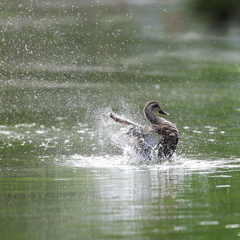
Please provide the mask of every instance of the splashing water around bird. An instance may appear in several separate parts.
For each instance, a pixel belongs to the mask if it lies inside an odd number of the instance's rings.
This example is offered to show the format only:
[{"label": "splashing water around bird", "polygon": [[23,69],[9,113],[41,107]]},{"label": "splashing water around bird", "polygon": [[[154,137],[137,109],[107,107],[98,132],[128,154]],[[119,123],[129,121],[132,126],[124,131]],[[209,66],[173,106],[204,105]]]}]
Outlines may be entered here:
[{"label": "splashing water around bird", "polygon": [[123,125],[127,125],[132,127],[125,134],[129,136],[135,141],[134,147],[134,151],[139,158],[148,161],[153,161],[157,159],[161,161],[172,156],[175,151],[178,144],[179,138],[179,134],[176,126],[172,123],[164,119],[157,116],[157,114],[168,115],[170,114],[164,112],[156,101],[149,101],[145,106],[143,111],[146,118],[152,124],[149,126],[142,126],[120,118],[115,116],[111,112],[110,116],[114,121]]}]

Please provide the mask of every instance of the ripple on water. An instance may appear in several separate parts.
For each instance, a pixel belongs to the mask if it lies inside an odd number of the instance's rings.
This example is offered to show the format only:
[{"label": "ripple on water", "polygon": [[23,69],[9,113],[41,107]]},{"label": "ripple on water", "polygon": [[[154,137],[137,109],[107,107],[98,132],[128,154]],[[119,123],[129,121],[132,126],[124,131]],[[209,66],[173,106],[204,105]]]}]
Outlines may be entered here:
[{"label": "ripple on water", "polygon": [[240,228],[240,224],[229,224],[224,227],[226,228]]},{"label": "ripple on water", "polygon": [[202,225],[217,225],[220,223],[217,221],[203,221],[198,224]]}]

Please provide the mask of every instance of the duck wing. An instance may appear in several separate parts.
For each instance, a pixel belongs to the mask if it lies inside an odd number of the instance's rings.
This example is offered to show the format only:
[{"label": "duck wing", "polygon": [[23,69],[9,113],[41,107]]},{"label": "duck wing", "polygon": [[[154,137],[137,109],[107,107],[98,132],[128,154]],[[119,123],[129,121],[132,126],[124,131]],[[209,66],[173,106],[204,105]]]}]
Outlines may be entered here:
[{"label": "duck wing", "polygon": [[122,118],[117,117],[111,113],[110,114],[109,116],[116,122],[124,125],[128,125],[137,126],[137,124],[131,122],[126,120],[120,119]]},{"label": "duck wing", "polygon": [[133,126],[132,129],[131,127],[127,133],[129,136],[134,137],[137,139],[137,140],[146,142],[148,144],[153,147],[156,146],[163,137],[160,133],[160,135],[152,130],[151,128],[147,126],[143,126],[139,125],[140,126]]},{"label": "duck wing", "polygon": [[151,128],[147,126],[142,126],[131,122],[127,120],[122,119],[118,117],[117,117],[111,113],[110,116],[114,121],[118,123],[124,125],[128,125],[132,127],[125,133],[130,136],[135,138],[136,140],[140,141],[144,141],[151,142],[151,145],[155,144],[153,143],[152,143],[153,138],[151,137],[153,134],[153,130],[149,129]]},{"label": "duck wing", "polygon": [[151,129],[147,126],[142,126],[134,123],[127,120],[122,119],[118,117],[117,117],[111,113],[109,116],[116,122],[123,125],[127,125],[132,126],[128,131],[127,134],[133,137],[140,138],[141,138],[146,135],[146,134],[148,131],[151,132]]},{"label": "duck wing", "polygon": [[151,156],[152,156],[156,153],[158,158],[161,160],[162,159],[166,157],[171,157],[175,151],[178,144],[179,138],[179,134],[177,129],[175,125],[167,121],[161,125],[162,126],[153,124],[149,126],[146,126],[132,127],[128,132],[129,135],[134,137],[137,141],[137,152],[144,156],[146,158],[150,160],[151,160]]},{"label": "duck wing", "polygon": [[135,149],[137,153],[141,155],[144,159],[151,160],[153,153],[156,153],[158,158],[161,159],[166,157],[170,157],[175,149],[178,141],[178,132],[172,134],[173,129],[168,129],[169,125],[162,127],[158,125],[142,126],[120,118],[115,116],[111,112],[110,117],[116,122],[124,125],[128,125],[132,127],[125,133],[136,140],[136,144]]}]

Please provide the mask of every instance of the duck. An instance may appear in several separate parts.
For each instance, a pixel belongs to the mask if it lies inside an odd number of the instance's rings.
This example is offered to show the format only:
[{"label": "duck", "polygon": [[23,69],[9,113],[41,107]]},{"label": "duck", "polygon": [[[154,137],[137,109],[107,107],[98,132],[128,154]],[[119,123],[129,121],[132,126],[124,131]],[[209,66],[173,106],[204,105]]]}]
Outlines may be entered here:
[{"label": "duck", "polygon": [[135,144],[134,148],[136,153],[146,160],[150,161],[155,158],[162,160],[171,157],[176,150],[179,140],[179,132],[176,126],[172,123],[163,118],[158,116],[159,114],[167,116],[171,115],[162,110],[157,101],[148,101],[143,109],[144,117],[152,124],[148,125],[140,125],[123,119],[116,116],[112,113],[110,113],[110,117],[116,122],[123,125],[129,125],[130,127],[126,134],[135,139]]}]

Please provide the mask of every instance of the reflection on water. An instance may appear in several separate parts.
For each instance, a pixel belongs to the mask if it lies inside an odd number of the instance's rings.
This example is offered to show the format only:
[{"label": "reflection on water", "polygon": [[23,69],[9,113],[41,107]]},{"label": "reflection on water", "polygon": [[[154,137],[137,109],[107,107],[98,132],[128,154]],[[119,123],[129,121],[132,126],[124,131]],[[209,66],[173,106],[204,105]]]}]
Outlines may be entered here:
[{"label": "reflection on water", "polygon": [[[221,236],[228,237],[229,232],[232,237],[236,237],[239,233],[239,210],[238,203],[239,159],[205,160],[180,159],[177,163],[171,164],[140,166],[129,165],[123,162],[123,156],[111,157],[89,157],[73,156],[65,159],[61,158],[56,161],[57,167],[41,169],[42,172],[35,173],[26,177],[22,177],[23,172],[21,168],[7,175],[12,176],[1,180],[1,192],[2,218],[7,225],[0,231],[9,237],[21,234],[30,238],[46,239],[50,237],[56,239],[63,235],[69,238],[78,238],[82,234],[91,238],[109,238],[117,236],[128,238],[133,235],[144,240],[146,236],[163,237],[169,234],[189,238],[186,234],[198,238],[200,232],[204,237],[210,232],[217,234],[220,230]],[[14,220],[10,219],[14,212]],[[215,227],[214,229],[207,228],[208,226]],[[20,223],[24,221],[24,226]]]}]

